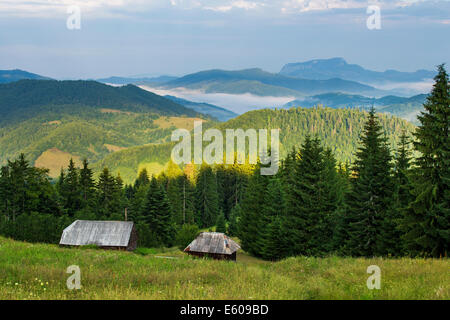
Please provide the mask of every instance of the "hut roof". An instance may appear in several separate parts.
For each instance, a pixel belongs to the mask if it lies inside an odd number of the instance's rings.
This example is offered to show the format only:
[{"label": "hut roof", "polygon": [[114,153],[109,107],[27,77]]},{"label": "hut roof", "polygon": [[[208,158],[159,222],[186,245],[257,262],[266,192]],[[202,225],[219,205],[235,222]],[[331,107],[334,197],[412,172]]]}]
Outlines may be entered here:
[{"label": "hut roof", "polygon": [[129,243],[133,227],[133,222],[117,221],[99,221],[77,220],[65,229],[64,230],[60,242],[61,245],[71,245],[75,246],[86,245],[92,245],[118,247],[127,247]]},{"label": "hut roof", "polygon": [[223,233],[211,232],[201,232],[199,236],[188,245],[184,250],[186,252],[190,252],[190,251],[203,253],[226,254],[230,255],[237,251],[240,247],[236,242],[232,240]]}]

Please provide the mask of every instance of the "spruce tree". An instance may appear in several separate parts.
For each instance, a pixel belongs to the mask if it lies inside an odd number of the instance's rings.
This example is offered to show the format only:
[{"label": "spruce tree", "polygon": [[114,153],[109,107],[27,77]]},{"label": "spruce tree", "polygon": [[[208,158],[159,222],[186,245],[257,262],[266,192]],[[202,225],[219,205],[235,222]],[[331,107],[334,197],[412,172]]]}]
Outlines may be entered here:
[{"label": "spruce tree", "polygon": [[347,228],[347,240],[345,246],[345,253],[355,256],[367,256],[382,255],[388,253],[388,244],[396,240],[389,238],[389,228],[391,228],[391,214],[394,189],[391,173],[391,157],[387,142],[377,118],[374,108],[372,108],[360,139],[361,144],[356,155],[355,163],[352,169],[353,173],[351,180],[352,190],[348,193],[346,218]]},{"label": "spruce tree", "polygon": [[82,168],[80,170],[80,182],[82,201],[82,207],[84,208],[88,207],[92,208],[95,207],[95,182],[93,178],[93,174],[92,169],[89,168],[89,164],[87,160],[88,159],[84,159]]},{"label": "spruce tree", "polygon": [[424,105],[425,111],[418,116],[420,123],[415,135],[414,147],[420,154],[414,163],[416,167],[413,171],[413,194],[415,198],[408,207],[403,224],[403,229],[407,232],[404,237],[409,253],[436,257],[447,256],[449,251],[450,241],[450,145],[449,132],[450,110],[450,94],[449,77],[443,65],[439,65],[432,92]]},{"label": "spruce tree", "polygon": [[66,176],[64,181],[65,185],[65,192],[63,195],[64,207],[67,211],[70,216],[73,216],[77,211],[81,209],[82,196],[82,192],[80,182],[80,176],[78,168],[76,168],[73,159],[70,159],[68,167]]},{"label": "spruce tree", "polygon": [[263,197],[263,209],[261,213],[259,224],[258,243],[260,243],[261,256],[267,260],[277,260],[287,255],[287,234],[284,233],[283,226],[286,216],[286,201],[284,191],[281,180],[277,175],[273,177],[269,177],[269,181],[267,185],[266,191]]},{"label": "spruce tree", "polygon": [[120,194],[121,191],[117,182],[116,178],[111,175],[108,168],[105,167],[99,177],[97,184],[97,192],[98,212],[101,218],[122,217],[122,209],[120,205],[121,201]]},{"label": "spruce tree", "polygon": [[241,242],[242,249],[251,254],[257,256],[261,256],[262,245],[259,240],[260,239],[261,225],[260,223],[261,219],[261,213],[263,209],[263,197],[266,191],[267,178],[260,174],[260,162],[255,167],[253,174],[250,177],[248,183],[247,188],[241,203],[241,214],[238,225],[239,235]]},{"label": "spruce tree", "polygon": [[217,218],[216,223],[216,232],[225,233],[226,233],[226,222],[225,217],[223,211],[220,211],[220,212]]},{"label": "spruce tree", "polygon": [[134,184],[134,188],[137,189],[142,185],[149,185],[150,181],[148,173],[146,169],[144,167],[139,173],[137,178]]},{"label": "spruce tree", "polygon": [[321,216],[320,209],[322,205],[320,197],[321,177],[323,170],[323,152],[318,139],[311,139],[308,134],[300,150],[300,158],[296,160],[292,167],[292,172],[288,177],[291,183],[288,187],[287,202],[288,211],[285,226],[288,236],[290,255],[315,255],[319,254],[321,245],[321,237],[320,233],[321,225]]},{"label": "spruce tree", "polygon": [[335,219],[339,205],[342,203],[343,191],[340,184],[340,178],[336,169],[336,161],[332,152],[328,147],[323,154],[323,159],[324,163],[322,168],[321,181],[319,185],[319,198],[320,208],[318,208],[320,213],[319,220],[319,224],[316,232],[319,243],[317,252],[321,254],[325,254],[333,250],[333,238],[335,227]]},{"label": "spruce tree", "polygon": [[165,191],[163,187],[159,184],[157,180],[153,177],[150,183],[148,191],[142,209],[142,222],[146,223],[156,244],[160,246],[169,246],[173,245],[175,238],[175,228],[171,213],[170,204]]},{"label": "spruce tree", "polygon": [[206,164],[202,164],[196,180],[195,200],[196,218],[196,222],[200,228],[211,227],[216,221],[217,216],[219,212],[219,203],[216,180],[212,167]]},{"label": "spruce tree", "polygon": [[239,203],[231,209],[228,229],[227,231],[230,236],[238,236],[239,234],[239,220],[241,216],[241,207]]}]

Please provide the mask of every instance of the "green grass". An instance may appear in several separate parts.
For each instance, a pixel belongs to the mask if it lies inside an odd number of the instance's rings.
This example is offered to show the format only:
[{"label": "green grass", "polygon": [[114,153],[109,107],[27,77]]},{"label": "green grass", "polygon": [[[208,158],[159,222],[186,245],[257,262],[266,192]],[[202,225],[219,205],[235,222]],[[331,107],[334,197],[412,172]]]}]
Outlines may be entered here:
[{"label": "green grass", "polygon": [[[0,299],[450,299],[450,286],[449,259],[362,259],[332,257],[326,258],[313,258],[301,257],[291,258],[275,263],[262,261],[240,252],[236,263],[192,258],[173,248],[160,250],[154,249],[140,249],[141,254],[84,248],[83,250],[63,248],[54,245],[34,244],[14,241],[0,237]],[[381,290],[369,290],[366,286],[367,275],[366,270],[369,265],[378,265],[382,270]],[[81,290],[67,290],[66,281],[69,276],[65,270],[71,265],[78,265],[81,270]]]}]

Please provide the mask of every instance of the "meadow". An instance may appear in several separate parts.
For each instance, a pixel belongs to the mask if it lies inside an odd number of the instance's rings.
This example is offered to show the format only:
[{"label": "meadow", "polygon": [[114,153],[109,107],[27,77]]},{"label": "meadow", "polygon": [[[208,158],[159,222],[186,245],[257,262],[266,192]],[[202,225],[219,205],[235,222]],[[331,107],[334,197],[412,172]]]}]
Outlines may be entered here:
[{"label": "meadow", "polygon": [[[321,258],[299,257],[290,258],[277,262],[267,262],[252,257],[243,252],[238,253],[237,262],[230,262],[190,258],[176,248],[164,249],[139,249],[135,252],[110,251],[91,248],[64,248],[54,245],[20,242],[0,237],[0,299],[245,299],[386,299],[439,299],[448,300],[450,296],[450,263],[448,259],[417,259],[353,258],[331,257]],[[369,275],[366,271],[369,265],[378,265],[381,269],[381,290],[369,290],[365,284]],[[69,290],[66,286],[67,278],[71,275],[65,272],[70,265],[79,265],[81,272],[81,290]]]}]

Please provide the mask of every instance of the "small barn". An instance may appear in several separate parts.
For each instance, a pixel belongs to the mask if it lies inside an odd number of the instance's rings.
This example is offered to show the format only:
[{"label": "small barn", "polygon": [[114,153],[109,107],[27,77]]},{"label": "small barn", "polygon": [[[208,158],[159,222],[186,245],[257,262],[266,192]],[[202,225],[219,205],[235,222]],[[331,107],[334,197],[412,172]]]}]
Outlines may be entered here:
[{"label": "small barn", "polygon": [[238,244],[223,233],[213,232],[203,232],[198,235],[198,237],[189,244],[184,250],[187,254],[199,257],[211,257],[215,259],[224,260],[231,260],[236,261],[236,252],[241,248]]},{"label": "small barn", "polygon": [[63,246],[75,246],[94,245],[106,249],[112,249],[134,251],[137,246],[137,233],[133,222],[125,221],[99,221],[77,220],[65,229],[64,230],[59,244]]}]

